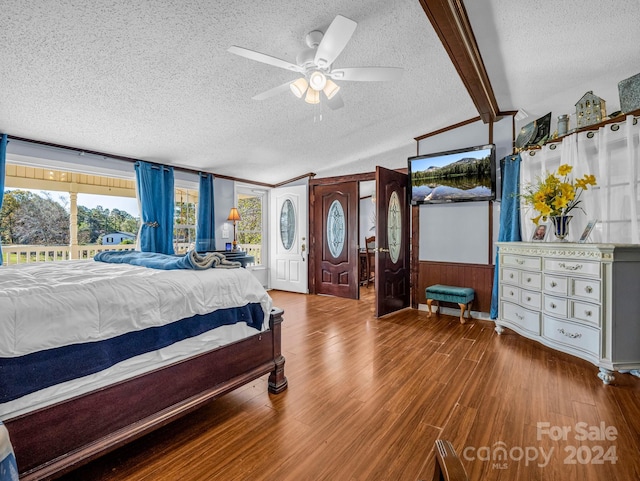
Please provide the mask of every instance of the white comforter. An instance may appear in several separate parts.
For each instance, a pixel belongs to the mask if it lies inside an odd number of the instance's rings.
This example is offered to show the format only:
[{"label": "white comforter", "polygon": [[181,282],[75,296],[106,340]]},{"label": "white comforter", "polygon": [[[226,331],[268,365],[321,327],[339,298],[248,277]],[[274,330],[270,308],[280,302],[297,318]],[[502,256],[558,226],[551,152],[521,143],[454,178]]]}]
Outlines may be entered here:
[{"label": "white comforter", "polygon": [[167,271],[129,265],[100,263],[90,260],[77,260],[0,267],[0,356],[18,356],[44,349],[77,343],[105,339],[127,332],[164,324],[195,315],[208,313],[220,308],[238,307],[251,303],[260,303],[264,311],[264,329],[268,329],[268,319],[272,304],[271,299],[257,279],[246,269],[171,270]]}]

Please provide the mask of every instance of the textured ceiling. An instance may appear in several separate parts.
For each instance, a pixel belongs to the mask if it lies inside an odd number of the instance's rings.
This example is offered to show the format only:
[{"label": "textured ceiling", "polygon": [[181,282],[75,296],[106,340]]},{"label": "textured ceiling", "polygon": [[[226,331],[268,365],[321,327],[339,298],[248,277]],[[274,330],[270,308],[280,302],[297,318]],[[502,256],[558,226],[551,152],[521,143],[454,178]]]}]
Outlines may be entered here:
[{"label": "textured ceiling", "polygon": [[[139,1],[3,0],[0,18],[0,130],[11,135],[212,172],[267,183],[277,183],[311,172],[326,176],[372,171],[376,165],[404,167],[408,156],[415,154],[415,137],[477,116],[473,104],[417,0],[319,0],[311,3],[286,0],[264,2],[221,0]],[[501,110],[524,109],[535,115],[559,108],[567,113],[586,90],[593,90],[612,106],[617,105],[617,82],[640,71],[638,12],[638,0],[603,2],[599,0],[518,2],[510,0],[472,0],[465,4]],[[399,82],[340,82],[345,107],[334,111],[323,105],[311,106],[288,92],[262,101],[251,100],[253,96],[297,77],[293,73],[227,53],[228,46],[237,45],[294,62],[309,30],[325,30],[337,13],[357,21],[358,26],[350,42],[335,62],[334,67],[389,66],[405,69]]]},{"label": "textured ceiling", "polygon": [[523,109],[531,116],[520,123],[527,123],[551,111],[555,122],[558,115],[575,112],[575,104],[589,89],[606,101],[608,114],[620,109],[618,82],[640,72],[640,0],[578,0],[519,2],[511,0],[466,0],[465,5],[498,103],[502,111]]}]

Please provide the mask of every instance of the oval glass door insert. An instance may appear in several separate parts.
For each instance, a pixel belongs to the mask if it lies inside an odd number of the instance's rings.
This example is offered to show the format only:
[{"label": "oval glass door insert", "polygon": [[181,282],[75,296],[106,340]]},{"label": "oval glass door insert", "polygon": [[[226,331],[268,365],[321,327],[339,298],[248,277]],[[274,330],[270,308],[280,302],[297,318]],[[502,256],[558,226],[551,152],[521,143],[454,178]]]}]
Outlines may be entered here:
[{"label": "oval glass door insert", "polygon": [[286,199],[282,206],[280,216],[280,232],[282,244],[285,250],[290,250],[293,245],[296,226],[294,206],[290,199]]},{"label": "oval glass door insert", "polygon": [[330,252],[333,257],[336,258],[342,253],[344,246],[346,231],[346,225],[344,211],[341,204],[338,200],[334,200],[330,206],[327,216],[327,240]]},{"label": "oval glass door insert", "polygon": [[388,208],[387,231],[389,251],[391,260],[393,263],[397,263],[400,255],[402,226],[401,209],[399,198],[397,192],[393,191],[390,197]]}]

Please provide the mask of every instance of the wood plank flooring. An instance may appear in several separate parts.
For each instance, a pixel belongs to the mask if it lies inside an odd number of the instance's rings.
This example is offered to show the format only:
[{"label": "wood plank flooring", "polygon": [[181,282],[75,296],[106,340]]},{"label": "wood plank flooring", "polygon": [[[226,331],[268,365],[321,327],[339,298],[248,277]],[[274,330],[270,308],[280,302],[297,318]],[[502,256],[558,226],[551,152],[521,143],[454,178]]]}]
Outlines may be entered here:
[{"label": "wood plank flooring", "polygon": [[373,317],[372,289],[362,289],[361,301],[271,291],[275,305],[284,309],[283,345],[289,389],[280,395],[268,395],[266,376],[145,437],[65,476],[65,480],[173,481],[178,480],[314,480],[348,481],[373,480],[431,480],[434,465],[433,442],[438,438],[450,439],[461,458],[471,480],[640,480],[640,380],[627,374],[616,376],[615,385],[606,386],[596,377],[597,369],[591,363],[551,350],[509,331],[498,337],[491,321],[473,320],[461,326],[456,316],[427,317],[426,312],[408,309],[378,320]]}]

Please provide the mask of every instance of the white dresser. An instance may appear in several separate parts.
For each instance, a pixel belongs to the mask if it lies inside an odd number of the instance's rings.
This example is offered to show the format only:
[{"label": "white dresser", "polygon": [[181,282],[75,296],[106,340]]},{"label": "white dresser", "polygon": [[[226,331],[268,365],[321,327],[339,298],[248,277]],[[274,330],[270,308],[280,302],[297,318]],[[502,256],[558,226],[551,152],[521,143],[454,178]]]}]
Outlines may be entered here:
[{"label": "white dresser", "polygon": [[550,347],[588,360],[600,368],[599,377],[606,385],[614,380],[613,371],[628,372],[640,378],[640,245],[506,242],[499,242],[499,316],[496,322],[496,331],[500,335],[505,327]]}]

